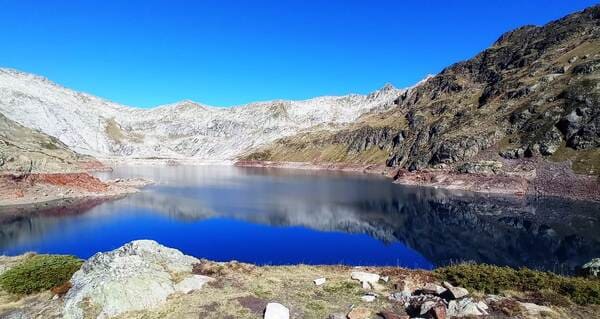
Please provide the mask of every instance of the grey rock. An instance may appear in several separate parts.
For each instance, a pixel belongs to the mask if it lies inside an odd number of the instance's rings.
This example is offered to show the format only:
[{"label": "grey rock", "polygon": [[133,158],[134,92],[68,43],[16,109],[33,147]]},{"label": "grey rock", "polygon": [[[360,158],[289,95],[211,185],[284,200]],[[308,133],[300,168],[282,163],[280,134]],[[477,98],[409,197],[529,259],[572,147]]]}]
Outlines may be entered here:
[{"label": "grey rock", "polygon": [[[87,260],[73,276],[71,280],[72,287],[65,296],[63,317],[67,319],[82,319],[89,315],[85,309],[93,308],[98,310],[100,319],[117,315],[130,311],[151,309],[160,306],[173,293],[187,293],[193,290],[201,289],[205,283],[213,279],[209,277],[191,274],[193,264],[200,262],[196,258],[184,255],[180,251],[162,246],[152,240],[137,240],[129,243],[115,250],[104,253],[98,253]],[[173,278],[181,278],[176,282]]]},{"label": "grey rock", "polygon": [[283,304],[275,303],[268,303],[266,307],[264,315],[264,319],[288,319],[290,318],[290,314],[289,309],[282,305]]},{"label": "grey rock", "polygon": [[597,277],[600,273],[600,258],[595,258],[585,264],[581,267],[581,270],[584,275],[589,276]]},{"label": "grey rock", "polygon": [[477,162],[471,162],[465,163],[458,167],[458,171],[462,173],[479,174],[495,174],[501,171],[503,166],[501,162],[495,161],[481,161]]},{"label": "grey rock", "polygon": [[466,298],[462,299],[449,301],[447,315],[450,317],[457,317],[480,316],[488,314],[486,310],[482,308],[470,298]]}]

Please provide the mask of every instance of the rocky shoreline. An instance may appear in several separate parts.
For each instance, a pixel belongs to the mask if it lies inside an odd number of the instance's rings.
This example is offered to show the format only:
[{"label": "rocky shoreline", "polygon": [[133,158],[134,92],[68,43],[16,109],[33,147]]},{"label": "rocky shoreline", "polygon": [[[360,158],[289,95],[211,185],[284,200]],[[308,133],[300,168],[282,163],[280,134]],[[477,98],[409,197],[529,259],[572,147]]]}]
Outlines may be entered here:
[{"label": "rocky shoreline", "polygon": [[506,161],[502,163],[495,161],[479,161],[465,163],[457,169],[448,167],[433,168],[414,171],[388,167],[381,165],[369,165],[334,163],[279,162],[275,161],[241,160],[234,163],[235,166],[244,167],[276,168],[338,171],[379,175],[392,179],[394,183],[405,185],[484,193],[497,195],[524,196],[550,196],[576,200],[600,201],[600,177],[576,174],[564,163],[553,163],[540,159],[533,159],[526,161]]},{"label": "rocky shoreline", "polygon": [[153,183],[145,179],[119,179],[103,181],[85,172],[76,173],[46,173],[14,174],[8,173],[0,175],[0,207],[45,207],[59,205],[68,202],[77,202],[85,200],[102,199],[106,200],[120,197],[137,192],[141,188]]},{"label": "rocky shoreline", "polygon": [[[450,268],[435,271],[413,270],[395,267],[303,266],[260,266],[236,262],[214,262],[185,255],[178,250],[166,247],[150,240],[136,240],[111,251],[98,253],[81,264],[69,256],[28,254],[12,257],[0,256],[0,317],[7,318],[254,318],[284,319],[297,318],[367,319],[372,318],[394,319],[423,318],[590,318],[600,314],[599,299],[568,299],[580,296],[566,293],[562,296],[560,291],[544,292],[542,278],[567,281],[572,289],[600,290],[597,279],[568,278],[530,270],[524,277],[536,276],[536,281],[528,280],[529,289],[536,289],[537,284],[543,291],[508,291],[499,286],[496,294],[460,287],[452,275],[458,270]],[[16,294],[28,280],[35,281],[39,271],[48,280],[56,273],[64,273],[56,264],[40,263],[44,258],[75,266],[66,278],[62,276],[45,287],[27,288],[27,293]],[[510,268],[497,268],[500,273],[487,273],[484,279],[488,281],[501,280]],[[27,269],[27,279],[19,279],[22,267]],[[486,270],[496,270],[491,266],[481,266]],[[467,265],[465,269],[477,269]]]}]

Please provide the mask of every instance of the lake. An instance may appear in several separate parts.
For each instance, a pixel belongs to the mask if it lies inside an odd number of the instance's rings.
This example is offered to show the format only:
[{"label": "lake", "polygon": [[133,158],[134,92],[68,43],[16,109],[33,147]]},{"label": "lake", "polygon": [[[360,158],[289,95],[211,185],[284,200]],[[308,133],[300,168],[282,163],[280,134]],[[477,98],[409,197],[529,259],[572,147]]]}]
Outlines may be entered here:
[{"label": "lake", "polygon": [[12,255],[30,251],[76,255],[84,259],[99,251],[111,250],[134,239],[152,239],[196,257],[220,261],[236,260],[260,264],[320,264],[391,265],[429,269],[455,262],[470,261],[502,265],[524,266],[564,273],[572,272],[575,267],[600,255],[600,204],[547,198],[515,198],[488,196],[398,185],[382,177],[335,172],[217,166],[122,166],[111,172],[97,174],[100,178],[145,177],[157,182],[138,193],[116,201],[87,203],[73,207],[30,212],[0,219],[0,253]]}]

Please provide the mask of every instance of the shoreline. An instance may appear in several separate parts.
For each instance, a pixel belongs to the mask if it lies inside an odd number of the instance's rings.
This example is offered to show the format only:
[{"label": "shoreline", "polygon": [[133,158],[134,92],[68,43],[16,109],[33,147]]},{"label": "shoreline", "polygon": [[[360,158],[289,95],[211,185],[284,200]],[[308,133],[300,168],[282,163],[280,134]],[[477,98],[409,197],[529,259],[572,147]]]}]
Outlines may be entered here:
[{"label": "shoreline", "polygon": [[0,175],[0,209],[12,209],[45,208],[62,205],[66,203],[74,203],[99,200],[104,201],[123,197],[137,192],[142,188],[153,183],[148,180],[139,178],[131,179],[119,179],[102,181],[86,172],[78,172],[74,173],[35,173],[24,175],[4,174]]},{"label": "shoreline", "polygon": [[[101,181],[89,173],[112,170],[112,166],[177,166],[181,165],[200,166],[221,165],[225,166],[343,172],[378,176],[390,179],[392,183],[401,185],[502,196],[507,196],[519,199],[526,197],[557,197],[569,200],[600,202],[600,180],[596,177],[575,174],[560,163],[543,163],[535,162],[533,172],[504,172],[496,174],[462,173],[447,168],[437,169],[425,169],[411,172],[405,169],[394,168],[379,164],[320,163],[246,160],[211,160],[164,158],[153,159],[143,158],[104,158],[99,160],[100,165],[95,165],[84,172],[50,173],[32,173],[30,178],[25,178],[25,183],[13,182],[21,177],[11,174],[0,174],[0,208],[36,206],[45,207],[70,201],[74,202],[88,200],[109,200],[123,197],[138,191],[152,182],[144,179],[115,180]],[[74,176],[76,185],[62,184],[52,184],[56,181],[42,181],[41,185],[50,185],[54,187],[39,186],[39,176]],[[86,188],[85,183],[91,183],[92,189]]]},{"label": "shoreline", "polygon": [[393,168],[382,165],[338,164],[334,163],[324,164],[301,162],[288,162],[245,160],[238,160],[233,165],[239,167],[276,168],[310,170],[342,171],[381,176],[392,179],[392,183],[401,185],[423,187],[453,191],[464,191],[476,193],[521,198],[528,196],[537,197],[557,197],[570,200],[600,202],[600,177],[580,175],[575,174],[560,163],[536,163],[533,172],[515,172],[496,174],[470,173],[460,173],[450,169],[425,169],[411,172],[405,169]]}]

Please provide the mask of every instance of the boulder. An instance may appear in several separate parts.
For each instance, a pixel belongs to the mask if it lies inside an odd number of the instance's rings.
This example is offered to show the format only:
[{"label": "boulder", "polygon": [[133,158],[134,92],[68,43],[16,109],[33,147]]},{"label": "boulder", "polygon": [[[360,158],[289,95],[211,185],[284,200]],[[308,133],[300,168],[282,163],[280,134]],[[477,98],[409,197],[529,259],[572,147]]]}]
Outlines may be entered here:
[{"label": "boulder", "polygon": [[365,272],[363,272],[357,271],[359,272],[353,272],[351,273],[351,277],[352,279],[360,281],[362,285],[363,289],[379,288],[379,287],[377,283],[381,277],[377,274]]},{"label": "boulder", "polygon": [[447,314],[448,317],[459,317],[480,316],[488,314],[485,308],[484,310],[479,303],[475,303],[471,298],[465,298],[463,299],[450,301],[448,305]]},{"label": "boulder", "polygon": [[447,290],[443,293],[443,297],[448,300],[459,299],[467,296],[469,293],[467,289],[460,287],[447,287]]},{"label": "boulder", "polygon": [[377,274],[365,272],[352,272],[351,274],[351,278],[355,280],[357,280],[361,282],[375,283],[380,280],[380,276]]},{"label": "boulder", "polygon": [[421,294],[439,295],[443,294],[446,290],[445,288],[439,285],[432,283],[428,283],[417,291]]},{"label": "boulder", "polygon": [[290,316],[289,309],[282,305],[278,303],[268,303],[265,309],[264,318],[265,319],[289,319]]},{"label": "boulder", "polygon": [[81,269],[74,274],[71,280],[72,287],[64,297],[63,317],[67,319],[81,319],[88,316],[103,318],[115,316],[130,311],[150,309],[160,306],[173,293],[186,293],[199,289],[207,282],[213,280],[209,277],[192,274],[192,266],[200,260],[193,257],[184,255],[180,251],[163,246],[154,241],[148,240],[139,240],[128,243],[119,248],[109,252],[95,254],[82,265]]},{"label": "boulder", "polygon": [[600,258],[595,258],[585,264],[581,267],[581,273],[586,276],[590,276],[597,277],[600,275]]},{"label": "boulder", "polygon": [[541,316],[543,312],[546,315],[543,317],[549,317],[551,318],[557,314],[555,311],[550,308],[546,306],[543,306],[531,303],[525,303],[519,302],[519,304],[525,311],[528,315],[536,317]]}]

